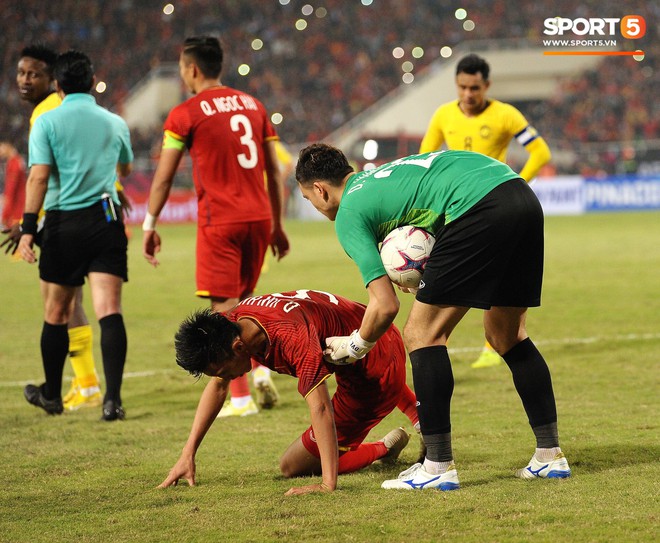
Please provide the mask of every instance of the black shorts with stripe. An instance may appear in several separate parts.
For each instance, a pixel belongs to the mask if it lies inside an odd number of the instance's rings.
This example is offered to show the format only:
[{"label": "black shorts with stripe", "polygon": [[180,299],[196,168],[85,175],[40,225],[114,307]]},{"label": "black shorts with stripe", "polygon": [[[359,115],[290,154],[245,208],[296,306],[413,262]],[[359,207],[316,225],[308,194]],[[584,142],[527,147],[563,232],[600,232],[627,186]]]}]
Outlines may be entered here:
[{"label": "black shorts with stripe", "polygon": [[41,250],[39,260],[40,278],[45,281],[68,286],[79,286],[83,284],[85,276],[90,272],[100,272],[118,276],[127,282],[127,239],[120,209],[117,208],[118,219],[108,223],[101,202],[87,208],[70,211],[47,211],[41,241]]},{"label": "black shorts with stripe", "polygon": [[488,309],[494,306],[531,307],[540,306],[544,252],[544,220],[542,208],[535,194],[523,179],[513,179],[496,187],[460,218],[441,228],[436,234],[436,241],[422,278],[423,284],[416,296],[417,301],[429,304],[470,307]]}]

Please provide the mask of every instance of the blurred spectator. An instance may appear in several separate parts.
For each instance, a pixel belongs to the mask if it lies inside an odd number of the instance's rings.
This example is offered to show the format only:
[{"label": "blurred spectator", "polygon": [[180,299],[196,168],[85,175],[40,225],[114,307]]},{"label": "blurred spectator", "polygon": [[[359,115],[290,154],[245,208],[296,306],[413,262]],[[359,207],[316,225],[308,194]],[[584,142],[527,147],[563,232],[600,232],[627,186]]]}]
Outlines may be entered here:
[{"label": "blurred spectator", "polygon": [[[184,0],[174,3],[174,12],[166,16],[161,0],[80,1],[5,0],[0,28],[0,124],[6,137],[18,143],[26,138],[25,116],[14,93],[7,92],[14,80],[17,49],[34,40],[46,41],[62,51],[72,46],[88,51],[95,64],[98,80],[106,82],[107,90],[97,95],[98,103],[120,113],[122,102],[133,86],[155,66],[178,56],[180,43],[186,35],[208,33],[220,36],[229,59],[223,81],[230,86],[261,97],[268,111],[281,113],[284,121],[276,127],[284,142],[299,143],[321,139],[401,84],[401,61],[410,59],[417,74],[440,56],[440,48],[471,40],[522,39],[524,44],[540,45],[544,18],[558,14],[564,17],[620,17],[622,3],[612,0],[580,2],[558,0],[549,8],[542,2],[503,0],[466,0],[460,4],[476,28],[466,32],[463,19],[456,18],[456,4],[447,0],[418,0],[414,2],[374,0],[368,7],[357,1],[328,0],[303,12],[308,3],[302,0],[272,0],[258,4],[236,0]],[[652,91],[660,82],[659,50],[656,25],[660,12],[657,2],[627,1],[625,11],[643,16],[647,22],[646,36],[640,40],[623,40],[626,47],[643,47],[647,55],[642,63],[620,57],[604,59],[596,70],[563,82],[556,96],[544,103],[516,104],[546,137],[552,150],[574,150],[579,142],[633,141],[660,137],[660,108]],[[160,136],[158,129],[152,134],[134,133],[136,153],[147,153]],[[250,67],[247,76],[239,76],[237,59]],[[424,49],[422,58],[412,58],[412,48],[418,46]],[[394,47],[403,48],[403,59],[393,58]],[[608,159],[596,151],[594,161]]]}]

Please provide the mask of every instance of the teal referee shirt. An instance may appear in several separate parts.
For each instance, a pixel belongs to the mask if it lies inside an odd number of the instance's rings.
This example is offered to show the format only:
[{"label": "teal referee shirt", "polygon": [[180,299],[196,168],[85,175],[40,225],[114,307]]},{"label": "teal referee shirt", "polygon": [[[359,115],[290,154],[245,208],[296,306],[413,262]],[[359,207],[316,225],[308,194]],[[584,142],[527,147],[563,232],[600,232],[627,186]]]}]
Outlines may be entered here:
[{"label": "teal referee shirt", "polygon": [[119,205],[115,185],[117,164],[127,164],[133,161],[133,154],[128,126],[122,118],[97,105],[94,97],[84,92],[66,95],[60,106],[41,115],[35,122],[31,130],[29,140],[29,165],[50,165],[51,172],[44,204],[44,210],[73,210],[85,208],[99,202],[103,193],[111,194],[115,202]]}]

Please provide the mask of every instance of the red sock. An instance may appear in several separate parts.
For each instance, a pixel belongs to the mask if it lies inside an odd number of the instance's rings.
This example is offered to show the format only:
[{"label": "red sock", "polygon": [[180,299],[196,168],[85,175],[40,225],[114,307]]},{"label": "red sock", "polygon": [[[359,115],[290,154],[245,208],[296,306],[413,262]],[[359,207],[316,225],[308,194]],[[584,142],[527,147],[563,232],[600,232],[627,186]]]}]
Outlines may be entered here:
[{"label": "red sock", "polygon": [[413,425],[417,424],[419,420],[416,405],[416,397],[413,391],[405,384],[401,392],[401,398],[397,406],[409,419]]},{"label": "red sock", "polygon": [[371,464],[376,460],[383,457],[387,452],[384,442],[378,441],[371,443],[363,443],[355,450],[348,451],[339,457],[338,470],[339,474],[349,473],[363,468]]},{"label": "red sock", "polygon": [[243,397],[250,396],[249,380],[248,379],[247,374],[242,375],[242,376],[235,378],[230,382],[229,389],[232,398],[238,398]]}]

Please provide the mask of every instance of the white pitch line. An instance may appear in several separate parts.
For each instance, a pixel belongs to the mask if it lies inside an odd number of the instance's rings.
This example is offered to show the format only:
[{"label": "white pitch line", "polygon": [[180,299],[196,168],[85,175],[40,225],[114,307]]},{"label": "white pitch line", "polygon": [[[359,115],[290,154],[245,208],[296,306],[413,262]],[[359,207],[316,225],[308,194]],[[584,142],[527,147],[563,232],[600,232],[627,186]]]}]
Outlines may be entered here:
[{"label": "white pitch line", "polygon": [[[547,346],[573,344],[590,344],[606,340],[610,342],[616,341],[623,342],[628,341],[651,340],[660,340],[660,333],[646,333],[644,334],[629,334],[612,336],[606,337],[568,338],[549,340],[543,340],[535,341],[536,346]],[[132,379],[130,378],[150,377],[177,372],[183,373],[181,369],[175,368],[170,369],[131,372],[124,373],[124,378]],[[449,353],[461,353],[480,352],[483,347],[467,347],[463,348],[448,348]],[[0,381],[0,387],[9,387],[24,386],[34,382],[34,380],[26,381]]]},{"label": "white pitch line", "polygon": [[[535,345],[542,346],[589,344],[595,343],[601,341],[610,341],[608,342],[618,341],[623,342],[628,341],[651,340],[656,340],[660,339],[660,333],[647,333],[643,334],[629,334],[604,337],[570,338],[563,338],[551,340],[542,340],[534,341]],[[482,350],[482,346],[478,348],[470,347],[464,348],[448,348],[449,353],[454,353],[477,352]]]},{"label": "white pitch line", "polygon": [[[126,379],[136,378],[143,377],[152,377],[156,375],[169,374],[177,371],[177,368],[171,368],[173,369],[156,370],[133,372],[125,372],[123,376]],[[6,381],[4,382],[0,381],[0,387],[8,387],[23,386],[36,382],[33,380],[28,380],[26,381]],[[71,378],[65,378],[64,381],[71,381]],[[179,370],[183,374],[183,370]]]}]

